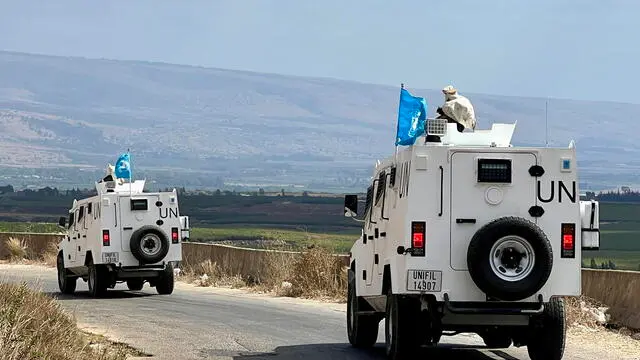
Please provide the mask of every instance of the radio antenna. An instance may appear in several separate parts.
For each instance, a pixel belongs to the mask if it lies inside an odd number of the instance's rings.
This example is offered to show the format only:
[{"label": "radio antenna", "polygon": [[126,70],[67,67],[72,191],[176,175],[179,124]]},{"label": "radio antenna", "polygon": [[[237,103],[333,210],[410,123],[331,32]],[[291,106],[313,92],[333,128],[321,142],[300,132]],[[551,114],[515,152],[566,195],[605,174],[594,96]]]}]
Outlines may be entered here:
[{"label": "radio antenna", "polygon": [[548,147],[548,97],[545,101],[545,146]]}]

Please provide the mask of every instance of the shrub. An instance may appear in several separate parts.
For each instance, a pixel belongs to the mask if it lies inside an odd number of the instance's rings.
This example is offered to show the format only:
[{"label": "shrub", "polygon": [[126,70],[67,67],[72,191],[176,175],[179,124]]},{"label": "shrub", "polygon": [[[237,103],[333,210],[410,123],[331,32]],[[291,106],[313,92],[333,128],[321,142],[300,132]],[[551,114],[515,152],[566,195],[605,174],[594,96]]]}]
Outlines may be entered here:
[{"label": "shrub", "polygon": [[0,283],[0,352],[2,360],[56,359],[65,360],[93,359],[97,360],[126,359],[126,353],[123,349],[113,352],[108,348],[98,351],[89,346],[88,342],[71,317],[65,313],[54,299],[42,293],[31,290],[24,283],[20,285]]}]

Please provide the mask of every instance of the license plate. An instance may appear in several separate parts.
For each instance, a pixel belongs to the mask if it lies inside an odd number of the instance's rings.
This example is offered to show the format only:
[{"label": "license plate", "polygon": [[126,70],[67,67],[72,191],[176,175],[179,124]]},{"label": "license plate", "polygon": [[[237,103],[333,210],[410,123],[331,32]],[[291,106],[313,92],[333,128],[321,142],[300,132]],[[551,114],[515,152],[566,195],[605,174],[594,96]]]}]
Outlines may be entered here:
[{"label": "license plate", "polygon": [[102,262],[105,263],[115,263],[119,262],[119,253],[117,252],[103,252],[102,255]]},{"label": "license plate", "polygon": [[437,292],[441,292],[442,278],[442,271],[420,270],[408,270],[407,277],[407,290],[412,291]]}]

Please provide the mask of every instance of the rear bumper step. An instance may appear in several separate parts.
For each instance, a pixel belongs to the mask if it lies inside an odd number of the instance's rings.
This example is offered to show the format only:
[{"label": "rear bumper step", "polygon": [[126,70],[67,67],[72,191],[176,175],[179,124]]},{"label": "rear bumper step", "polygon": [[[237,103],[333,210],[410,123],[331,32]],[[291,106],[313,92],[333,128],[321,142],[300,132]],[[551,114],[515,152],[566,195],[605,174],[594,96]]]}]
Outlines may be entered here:
[{"label": "rear bumper step", "polygon": [[491,301],[479,303],[458,303],[452,304],[449,299],[449,296],[446,292],[443,296],[446,310],[451,313],[458,314],[489,314],[512,315],[533,315],[540,314],[545,310],[543,296],[539,294],[537,303],[501,302]]}]

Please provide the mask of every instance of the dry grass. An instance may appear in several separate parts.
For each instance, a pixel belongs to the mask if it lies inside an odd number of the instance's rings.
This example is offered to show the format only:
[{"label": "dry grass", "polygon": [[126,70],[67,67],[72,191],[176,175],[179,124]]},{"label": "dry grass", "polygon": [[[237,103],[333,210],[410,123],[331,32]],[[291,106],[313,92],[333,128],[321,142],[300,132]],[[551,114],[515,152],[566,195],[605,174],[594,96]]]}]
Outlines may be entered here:
[{"label": "dry grass", "polygon": [[12,263],[31,264],[42,264],[51,267],[55,267],[58,249],[56,243],[49,243],[44,251],[37,252],[27,246],[28,240],[21,238],[10,237],[4,241],[4,245],[7,255],[5,259]]},{"label": "dry grass", "polygon": [[188,266],[182,269],[179,276],[181,280],[201,286],[225,286],[235,288],[242,288],[246,287],[246,283],[240,275],[228,273],[216,263],[209,260],[208,260],[192,266]]},{"label": "dry grass", "polygon": [[9,260],[13,262],[21,261],[27,258],[28,252],[27,253],[28,248],[24,239],[20,239],[12,237],[9,237],[5,242],[5,247],[9,255]]},{"label": "dry grass", "polygon": [[578,297],[565,297],[565,307],[568,326],[583,326],[594,329],[600,328],[604,328],[604,324],[598,324],[594,316],[591,311],[591,309],[595,309],[607,306],[587,296],[580,296]]},{"label": "dry grass", "polygon": [[346,301],[347,285],[347,268],[341,263],[340,259],[324,248],[316,247],[304,253],[298,258],[290,269],[292,270],[288,277],[288,282],[292,285],[281,286],[280,291],[281,295],[306,298],[331,300],[343,302]]},{"label": "dry grass", "polygon": [[193,265],[188,265],[183,268],[179,278],[199,286],[226,286],[249,289],[254,291],[271,293],[278,296],[297,297],[338,301],[342,302],[346,301],[346,268],[342,264],[339,258],[335,256],[327,249],[316,247],[298,255],[286,255],[274,253],[264,257],[265,261],[262,269],[257,276],[244,276],[240,274],[235,274],[230,271],[209,260]]},{"label": "dry grass", "polygon": [[47,248],[45,252],[41,255],[40,259],[42,260],[45,265],[52,267],[56,267],[58,248],[57,249],[57,244],[53,243],[50,243]]},{"label": "dry grass", "polygon": [[29,289],[26,284],[14,284],[0,283],[0,360],[20,360],[39,359],[62,360],[76,360],[84,359],[107,360],[125,359],[130,350],[122,346],[103,346],[100,350],[91,344],[84,333],[78,329],[75,320],[63,311],[60,305],[52,298],[42,293]]}]

